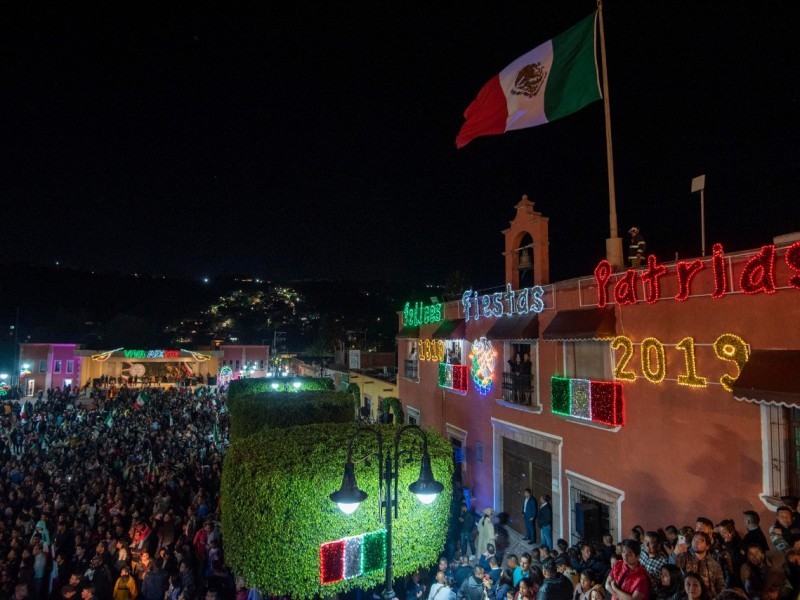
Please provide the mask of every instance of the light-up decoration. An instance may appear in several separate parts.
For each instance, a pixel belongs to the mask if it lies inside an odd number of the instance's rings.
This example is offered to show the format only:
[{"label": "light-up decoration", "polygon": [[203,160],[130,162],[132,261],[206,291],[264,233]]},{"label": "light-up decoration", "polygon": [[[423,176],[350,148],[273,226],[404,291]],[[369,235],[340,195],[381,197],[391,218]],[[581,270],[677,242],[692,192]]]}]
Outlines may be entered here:
[{"label": "light-up decoration", "polygon": [[444,388],[460,392],[466,392],[468,389],[469,373],[469,367],[465,365],[457,365],[440,362],[438,368],[438,386]]},{"label": "light-up decoration", "polygon": [[530,313],[541,313],[545,307],[543,298],[545,291],[542,286],[535,286],[518,290],[512,290],[511,284],[507,283],[505,292],[500,292],[479,296],[477,292],[470,289],[462,294],[462,304],[465,320],[495,317],[521,315],[526,315]]},{"label": "light-up decoration", "polygon": [[29,367],[23,365],[20,369],[20,378],[22,378],[26,377],[32,373],[32,372]]},{"label": "light-up decoration", "polygon": [[129,369],[130,375],[136,377],[141,377],[145,375],[146,369],[144,365],[140,363],[133,363]]},{"label": "light-up decoration", "polygon": [[112,354],[123,349],[122,347],[116,349],[104,352],[97,354],[91,356],[91,360],[99,362],[103,362],[107,361]]},{"label": "light-up decoration", "polygon": [[403,312],[403,321],[404,327],[416,327],[422,325],[441,322],[443,316],[443,304],[439,303],[426,306],[420,302],[416,302],[412,308],[411,302],[406,302]]},{"label": "light-up decoration", "polygon": [[721,298],[726,294],[728,285],[726,272],[724,262],[724,255],[722,246],[719,242],[712,246],[712,264],[714,283],[714,290],[711,297],[716,299]]},{"label": "light-up decoration", "polygon": [[[749,357],[748,345],[739,337],[734,334],[722,334],[712,343],[717,358],[736,363],[738,370],[735,378],[726,374],[721,377],[720,382],[726,391],[732,391],[732,387]],[[666,365],[664,344],[656,338],[650,337],[642,340],[640,349],[642,374],[651,383],[660,383],[666,378]],[[677,376],[677,384],[696,388],[707,387],[707,378],[697,374],[694,338],[685,336],[675,347],[684,353],[685,367],[686,372]],[[622,349],[623,353],[618,359],[614,374],[616,380],[634,381],[636,377],[635,373],[625,369],[635,353],[632,340],[626,336],[616,336],[612,342],[612,349],[617,350]]]},{"label": "light-up decoration", "polygon": [[229,366],[225,366],[220,369],[217,380],[218,385],[223,386],[229,384],[233,377],[233,369]]},{"label": "light-up decoration", "polygon": [[621,348],[625,349],[623,355],[618,362],[615,368],[614,376],[615,380],[631,381],[635,381],[636,377],[634,371],[624,370],[628,363],[633,356],[634,352],[632,341],[626,336],[618,336],[613,339],[611,346],[614,350]]},{"label": "light-up decoration", "polygon": [[763,293],[770,294],[775,293],[776,289],[774,274],[775,263],[776,261],[774,245],[767,245],[762,247],[761,252],[748,260],[741,274],[740,283],[740,287],[743,292],[747,294],[752,294]]},{"label": "light-up decoration", "polygon": [[481,395],[485,395],[491,390],[493,383],[493,375],[497,353],[494,349],[491,342],[484,337],[473,342],[471,351],[469,357],[471,361],[471,375],[477,389]]},{"label": "light-up decoration", "polygon": [[646,288],[645,299],[648,304],[655,304],[660,298],[660,286],[659,279],[668,272],[664,265],[658,265],[655,255],[649,255],[647,260],[648,268],[641,274],[641,278],[644,283]]},{"label": "light-up decoration", "polygon": [[[665,265],[659,265],[654,255],[649,255],[646,270],[629,269],[619,277],[614,285],[612,297],[616,303],[622,306],[638,303],[636,282],[638,277],[645,285],[645,302],[653,304],[659,301],[661,293],[659,279],[669,273]],[[746,262],[740,274],[740,290],[747,294],[773,294],[777,289],[775,271],[777,251],[775,245],[766,245]],[[680,261],[676,263],[677,289],[675,300],[686,301],[692,294],[691,287],[694,277],[706,267],[701,258],[690,262]],[[725,258],[722,245],[718,243],[713,245],[711,261],[714,288],[710,296],[715,299],[723,298],[729,290],[728,276],[725,266]],[[597,288],[597,303],[600,308],[607,306],[609,296],[608,287],[614,274],[610,263],[606,260],[601,260],[594,271],[594,277]],[[795,274],[788,279],[788,284],[792,287],[800,289],[800,242],[796,242],[786,250],[784,258],[788,266]]]},{"label": "light-up decoration", "polygon": [[180,350],[152,349],[154,350],[126,349],[122,351],[125,358],[178,358],[180,354]]},{"label": "light-up decoration", "polygon": [[210,360],[211,356],[209,355],[183,349],[179,351],[190,354],[193,358],[199,362],[204,362]]},{"label": "light-up decoration", "polygon": [[385,569],[386,563],[386,530],[380,530],[376,532],[341,539],[336,541],[320,544],[320,578],[321,584],[329,584]]},{"label": "light-up decoration", "polygon": [[691,282],[695,275],[701,270],[705,268],[701,259],[697,259],[691,262],[681,261],[677,262],[678,291],[674,299],[680,301],[684,301],[688,299],[691,293]]},{"label": "light-up decoration", "polygon": [[[646,379],[652,383],[660,383],[664,380],[666,373],[666,363],[664,347],[660,341],[653,337],[649,337],[642,340],[640,349],[642,372]],[[652,352],[655,351],[655,361],[653,361]],[[655,362],[655,369],[653,364]]]},{"label": "light-up decoration", "polygon": [[800,241],[792,244],[787,251],[784,257],[787,264],[796,274],[791,277],[788,282],[794,288],[800,289]]},{"label": "light-up decoration", "polygon": [[713,346],[716,356],[722,360],[734,362],[737,367],[737,373],[735,377],[725,374],[720,379],[723,388],[730,392],[733,392],[733,385],[738,378],[741,371],[749,358],[749,352],[748,345],[738,335],[727,333],[718,337]]},{"label": "light-up decoration", "polygon": [[693,337],[684,337],[675,347],[684,352],[686,374],[679,375],[677,379],[678,384],[693,387],[705,387],[707,384],[707,379],[697,375],[694,342]]},{"label": "light-up decoration", "polygon": [[571,417],[611,426],[624,426],[624,396],[622,383],[617,382],[597,381],[582,379],[553,376],[551,380],[551,411],[555,414]]},{"label": "light-up decoration", "polygon": [[598,301],[598,305],[601,309],[607,305],[608,297],[607,285],[613,273],[613,269],[609,261],[604,259],[600,261],[594,271],[594,275],[597,286]]},{"label": "light-up decoration", "polygon": [[622,278],[617,281],[614,288],[614,298],[616,303],[620,305],[636,304],[638,301],[636,290],[636,269],[629,269]]},{"label": "light-up decoration", "polygon": [[443,340],[419,339],[417,344],[419,360],[424,361],[441,362],[444,360],[445,352],[445,348]]}]

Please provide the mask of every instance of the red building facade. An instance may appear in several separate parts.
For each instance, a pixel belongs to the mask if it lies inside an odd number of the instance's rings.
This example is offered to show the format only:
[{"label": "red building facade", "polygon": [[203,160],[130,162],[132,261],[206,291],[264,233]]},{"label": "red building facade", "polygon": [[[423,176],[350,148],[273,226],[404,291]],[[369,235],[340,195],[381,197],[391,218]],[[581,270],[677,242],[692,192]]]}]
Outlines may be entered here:
[{"label": "red building facade", "polygon": [[768,522],[782,495],[800,493],[800,319],[800,243],[790,237],[750,251],[730,253],[717,244],[711,257],[661,264],[652,256],[646,266],[613,274],[605,261],[587,266],[588,277],[549,284],[547,263],[547,221],[524,196],[506,235],[506,286],[489,293],[466,290],[460,300],[443,304],[443,320],[409,327],[400,315],[398,392],[405,408],[423,425],[442,431],[453,442],[463,484],[470,489],[477,511],[489,506],[512,515],[512,526],[524,533],[519,517],[525,487],[553,498],[553,539],[598,539],[604,532],[622,540],[637,523],[648,529],[693,523],[699,514],[716,521],[732,517],[742,524],[742,510],[757,509]]}]

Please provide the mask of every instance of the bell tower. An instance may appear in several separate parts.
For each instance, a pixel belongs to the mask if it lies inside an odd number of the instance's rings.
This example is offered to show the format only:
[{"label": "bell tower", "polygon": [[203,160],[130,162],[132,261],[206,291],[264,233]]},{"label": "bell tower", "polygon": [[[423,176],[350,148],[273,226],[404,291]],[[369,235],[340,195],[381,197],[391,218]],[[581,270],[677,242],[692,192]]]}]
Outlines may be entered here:
[{"label": "bell tower", "polygon": [[517,211],[515,218],[510,223],[510,227],[502,232],[505,238],[505,281],[511,284],[513,289],[535,285],[544,285],[549,283],[549,248],[548,217],[543,217],[541,213],[534,211],[534,203],[529,200],[527,195],[523,195],[520,201],[515,207]]}]

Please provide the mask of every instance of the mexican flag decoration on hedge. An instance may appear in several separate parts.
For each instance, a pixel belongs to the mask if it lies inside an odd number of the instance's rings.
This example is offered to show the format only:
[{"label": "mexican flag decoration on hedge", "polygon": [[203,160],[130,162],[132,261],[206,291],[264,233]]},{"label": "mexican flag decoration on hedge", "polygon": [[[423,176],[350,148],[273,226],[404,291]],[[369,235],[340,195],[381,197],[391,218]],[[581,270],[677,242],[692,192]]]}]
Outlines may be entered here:
[{"label": "mexican flag decoration on hedge", "polygon": [[380,530],[375,532],[341,539],[320,545],[320,578],[322,584],[328,584],[384,569],[386,565],[386,530]]}]

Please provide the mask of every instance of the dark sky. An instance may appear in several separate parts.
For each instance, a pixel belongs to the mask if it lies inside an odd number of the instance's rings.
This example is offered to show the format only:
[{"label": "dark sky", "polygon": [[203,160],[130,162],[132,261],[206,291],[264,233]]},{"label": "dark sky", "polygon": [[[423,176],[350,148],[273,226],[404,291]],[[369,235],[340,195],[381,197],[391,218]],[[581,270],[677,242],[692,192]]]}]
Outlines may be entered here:
[{"label": "dark sky", "polygon": [[[483,84],[518,56],[558,34],[595,9],[594,1],[530,0],[526,2],[178,3],[16,3],[14,14],[3,15],[1,195],[4,221],[13,230],[3,243],[2,260],[65,264],[85,269],[115,269],[197,277],[240,271],[263,277],[360,277],[441,281],[452,269],[467,273],[474,285],[502,284],[502,230],[514,216],[513,206],[524,192],[550,220],[551,276],[557,279],[590,273],[603,254],[609,225],[602,102],[548,125],[477,140],[458,152],[453,145],[464,111]],[[699,195],[690,193],[691,178],[706,173],[707,245],[719,241],[732,251],[768,243],[774,235],[800,230],[796,183],[800,156],[798,43],[794,4],[786,2],[614,2],[606,3],[605,19],[620,231],[636,224],[661,260],[700,254]]]}]

